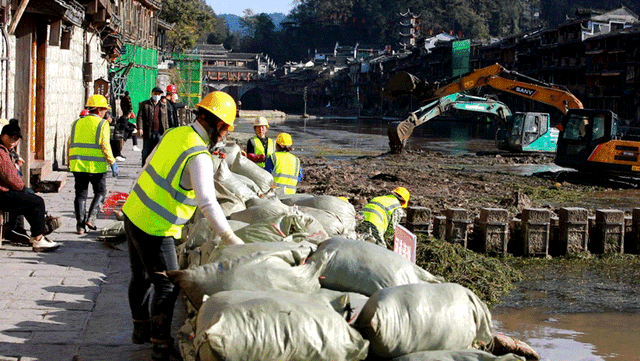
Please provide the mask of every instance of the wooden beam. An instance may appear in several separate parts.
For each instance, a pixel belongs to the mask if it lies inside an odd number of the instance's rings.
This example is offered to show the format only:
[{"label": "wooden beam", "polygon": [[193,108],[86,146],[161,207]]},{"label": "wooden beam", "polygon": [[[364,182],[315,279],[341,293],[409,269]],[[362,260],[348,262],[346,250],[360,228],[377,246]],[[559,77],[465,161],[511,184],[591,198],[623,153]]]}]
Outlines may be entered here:
[{"label": "wooden beam", "polygon": [[9,29],[9,35],[13,35],[18,24],[30,0],[22,0],[17,10],[15,15],[12,19],[11,22]]}]

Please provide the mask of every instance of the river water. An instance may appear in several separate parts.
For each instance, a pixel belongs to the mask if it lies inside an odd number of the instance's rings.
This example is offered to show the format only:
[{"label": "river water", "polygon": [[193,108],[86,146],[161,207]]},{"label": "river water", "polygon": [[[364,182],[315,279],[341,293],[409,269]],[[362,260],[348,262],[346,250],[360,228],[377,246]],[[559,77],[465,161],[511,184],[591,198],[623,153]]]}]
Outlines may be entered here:
[{"label": "river water", "polygon": [[[530,274],[524,273],[525,280],[536,278],[536,283],[525,281],[504,298],[503,302],[492,309],[495,330],[527,342],[540,354],[543,361],[640,360],[640,307],[638,298],[640,286],[623,277],[625,269],[603,272],[597,269],[582,269],[576,272],[553,269],[532,269]],[[389,152],[387,125],[391,120],[340,118],[314,119],[290,119],[283,121],[273,121],[268,136],[273,137],[280,132],[291,133],[298,154],[327,156],[346,159],[364,155],[374,155]],[[457,155],[474,154],[479,151],[495,150],[494,140],[495,128],[489,124],[467,123],[433,120],[416,128],[405,149],[421,149]],[[542,165],[519,165],[505,171],[525,175],[540,171],[556,169],[554,164]],[[240,118],[235,129],[240,132],[253,133],[250,120]],[[636,269],[632,276],[640,274]],[[540,272],[549,274],[540,277]]]}]

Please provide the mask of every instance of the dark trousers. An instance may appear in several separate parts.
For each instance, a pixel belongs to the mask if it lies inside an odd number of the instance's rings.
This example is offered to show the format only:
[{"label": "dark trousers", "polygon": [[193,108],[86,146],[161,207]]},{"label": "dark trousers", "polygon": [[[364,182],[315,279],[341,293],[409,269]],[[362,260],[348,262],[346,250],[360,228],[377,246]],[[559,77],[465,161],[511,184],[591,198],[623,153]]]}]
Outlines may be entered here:
[{"label": "dark trousers", "polygon": [[[166,277],[156,273],[167,270],[178,270],[178,264],[174,238],[149,235],[132,223],[126,214],[124,220],[125,233],[127,238],[131,268],[131,281],[129,287],[129,301],[133,319],[143,321],[151,318],[151,338],[158,340],[169,340],[171,336],[171,323],[173,316],[174,306],[180,289]],[[151,295],[151,288],[153,284],[153,295]]]},{"label": "dark trousers", "polygon": [[147,158],[151,153],[155,147],[159,142],[161,137],[161,133],[155,132],[146,137],[143,138],[142,161],[142,165],[143,167],[145,163]]},{"label": "dark trousers", "polygon": [[9,212],[12,217],[20,215],[24,215],[30,225],[31,236],[36,237],[45,233],[45,214],[46,212],[44,199],[33,193],[25,191],[16,191],[10,190],[6,192],[0,192],[0,209]]},{"label": "dark trousers", "polygon": [[113,157],[122,156],[122,152],[121,154],[122,148],[122,141],[119,139],[111,139],[110,141],[110,145],[112,149]]},{"label": "dark trousers", "polygon": [[75,199],[86,199],[88,195],[88,191],[89,183],[91,183],[93,189],[94,197],[100,195],[105,196],[107,192],[106,183],[106,173],[93,173],[77,172],[73,172],[74,176],[75,184],[74,186],[75,190]]}]

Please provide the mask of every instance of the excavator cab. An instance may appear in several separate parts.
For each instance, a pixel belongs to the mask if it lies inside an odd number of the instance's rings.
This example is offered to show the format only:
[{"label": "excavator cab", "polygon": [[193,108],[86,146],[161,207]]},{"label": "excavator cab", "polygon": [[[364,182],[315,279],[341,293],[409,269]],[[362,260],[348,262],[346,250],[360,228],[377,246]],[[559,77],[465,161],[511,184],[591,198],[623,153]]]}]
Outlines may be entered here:
[{"label": "excavator cab", "polygon": [[610,171],[627,173],[632,172],[638,172],[638,147],[637,142],[618,140],[618,116],[609,110],[572,109],[564,116],[562,127],[558,141],[558,147],[555,160],[556,164],[586,172],[593,172]]},{"label": "excavator cab", "polygon": [[555,152],[559,132],[556,128],[550,127],[550,117],[548,113],[528,112],[517,112],[508,120],[509,128],[508,134],[505,145],[500,149],[506,149],[518,152]]}]

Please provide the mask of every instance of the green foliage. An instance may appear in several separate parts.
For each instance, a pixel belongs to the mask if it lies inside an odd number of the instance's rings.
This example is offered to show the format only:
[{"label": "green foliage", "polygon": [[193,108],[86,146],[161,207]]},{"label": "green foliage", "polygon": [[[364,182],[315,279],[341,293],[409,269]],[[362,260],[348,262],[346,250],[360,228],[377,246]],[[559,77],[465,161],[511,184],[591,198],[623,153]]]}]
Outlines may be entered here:
[{"label": "green foliage", "polygon": [[191,48],[196,44],[196,40],[202,36],[211,33],[214,29],[219,30],[216,26],[219,21],[212,9],[202,0],[163,0],[163,7],[159,17],[165,21],[175,26],[168,34],[169,41],[176,49],[186,49]]},{"label": "green foliage", "polygon": [[443,277],[449,282],[458,283],[472,290],[490,307],[498,303],[501,296],[505,294],[514,287],[514,283],[522,280],[522,274],[517,270],[509,265],[501,258],[488,257],[456,245],[424,236],[419,234],[417,249],[416,264],[432,273]]}]

